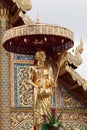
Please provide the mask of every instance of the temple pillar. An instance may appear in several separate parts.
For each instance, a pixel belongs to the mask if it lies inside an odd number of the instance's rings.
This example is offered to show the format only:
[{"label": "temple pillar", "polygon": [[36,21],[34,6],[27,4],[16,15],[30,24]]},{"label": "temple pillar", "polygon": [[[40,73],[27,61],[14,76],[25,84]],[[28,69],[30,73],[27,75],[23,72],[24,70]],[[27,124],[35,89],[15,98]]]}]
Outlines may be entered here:
[{"label": "temple pillar", "polygon": [[9,9],[7,7],[3,7],[0,3],[0,130],[11,130],[11,129],[10,125],[11,127],[10,114],[10,81],[9,83],[10,77],[10,70],[9,66],[10,62],[9,63],[10,59],[9,52],[6,51],[3,47],[2,42],[2,38],[4,33],[8,28],[9,30]]}]

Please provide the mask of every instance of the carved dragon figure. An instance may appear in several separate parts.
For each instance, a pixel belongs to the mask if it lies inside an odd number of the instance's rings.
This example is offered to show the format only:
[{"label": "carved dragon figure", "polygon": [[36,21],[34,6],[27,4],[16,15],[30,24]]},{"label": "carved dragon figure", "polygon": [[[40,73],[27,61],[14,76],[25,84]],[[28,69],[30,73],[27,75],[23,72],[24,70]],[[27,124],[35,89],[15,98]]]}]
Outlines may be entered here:
[{"label": "carved dragon figure", "polygon": [[74,81],[77,81],[80,86],[82,86],[85,91],[87,90],[87,81],[80,76],[74,69],[72,66],[72,64],[76,67],[77,67],[82,63],[82,59],[81,55],[83,51],[83,43],[81,39],[80,44],[77,48],[76,48],[74,57],[71,53],[69,53],[67,54],[67,58],[68,64],[67,64],[65,69],[70,73]]},{"label": "carved dragon figure", "polygon": [[67,61],[70,63],[68,64],[72,64],[76,67],[77,67],[82,64],[82,59],[81,55],[83,51],[83,43],[81,39],[80,43],[75,50],[75,54],[73,56],[69,51],[67,54]]},{"label": "carved dragon figure", "polygon": [[75,70],[75,68],[76,68],[80,65],[82,64],[82,59],[81,55],[83,51],[83,43],[81,39],[80,43],[75,50],[75,54],[74,55],[69,52],[64,51],[59,54],[58,59],[56,62],[58,70],[56,78],[56,82],[57,80],[57,79],[61,70],[62,67],[63,69],[65,65],[65,70],[67,70],[70,74],[75,82],[76,80],[80,86],[82,86],[85,91],[87,90],[87,81],[80,76]]},{"label": "carved dragon figure", "polygon": [[18,9],[22,10],[19,12],[19,17],[21,17],[24,23],[24,24],[29,25],[27,24],[32,24],[33,23],[31,19],[30,19],[28,15],[27,17],[25,13],[27,13],[25,12],[31,10],[32,6],[31,1],[29,0],[12,0],[15,4],[16,2],[16,4],[18,8]]},{"label": "carved dragon figure", "polygon": [[17,7],[23,11],[24,12],[31,10],[32,6],[31,1],[29,0],[12,0],[15,4],[16,2]]}]

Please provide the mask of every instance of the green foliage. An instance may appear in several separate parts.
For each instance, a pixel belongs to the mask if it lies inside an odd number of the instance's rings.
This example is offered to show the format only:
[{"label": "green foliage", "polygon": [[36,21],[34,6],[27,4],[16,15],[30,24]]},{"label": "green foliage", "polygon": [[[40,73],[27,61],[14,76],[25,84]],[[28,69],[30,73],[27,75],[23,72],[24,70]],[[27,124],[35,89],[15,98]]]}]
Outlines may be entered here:
[{"label": "green foliage", "polygon": [[43,116],[42,114],[44,120],[44,124],[43,122],[41,130],[49,130],[49,128],[55,128],[53,127],[57,128],[60,128],[61,127],[65,130],[65,129],[61,121],[59,120],[61,116],[62,112],[61,111],[58,115],[55,108],[51,108],[51,112],[49,113],[50,112],[45,112]]}]

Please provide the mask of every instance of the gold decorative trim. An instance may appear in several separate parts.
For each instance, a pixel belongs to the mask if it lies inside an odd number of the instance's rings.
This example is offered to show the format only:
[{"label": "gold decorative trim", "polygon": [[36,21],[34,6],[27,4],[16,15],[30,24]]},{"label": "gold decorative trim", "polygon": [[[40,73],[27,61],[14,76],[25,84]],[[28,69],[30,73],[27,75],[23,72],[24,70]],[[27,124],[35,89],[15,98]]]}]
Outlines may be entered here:
[{"label": "gold decorative trim", "polygon": [[24,25],[17,27],[13,27],[15,28],[10,29],[7,31],[5,33],[2,40],[3,43],[12,38],[19,37],[17,36],[31,35],[42,34],[49,35],[62,36],[68,38],[72,40],[74,40],[74,36],[73,32],[63,27],[58,26],[54,25],[46,24],[32,24],[28,25]]},{"label": "gold decorative trim", "polygon": [[73,68],[68,65],[66,65],[66,69],[71,75],[73,79],[73,80],[78,82],[79,86],[82,86],[85,91],[87,90],[87,80],[83,79]]},{"label": "gold decorative trim", "polygon": [[28,108],[20,108],[22,109],[18,108],[11,108],[11,112],[30,112],[34,113],[34,110],[31,108],[32,109]]}]

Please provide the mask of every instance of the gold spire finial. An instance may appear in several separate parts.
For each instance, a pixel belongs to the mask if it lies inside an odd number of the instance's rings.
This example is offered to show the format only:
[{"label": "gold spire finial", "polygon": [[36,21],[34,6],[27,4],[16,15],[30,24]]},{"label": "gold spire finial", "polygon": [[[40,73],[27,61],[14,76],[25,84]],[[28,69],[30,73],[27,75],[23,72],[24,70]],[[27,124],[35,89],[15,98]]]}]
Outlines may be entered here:
[{"label": "gold spire finial", "polygon": [[40,24],[39,11],[37,14],[36,22],[34,23],[39,24]]}]

